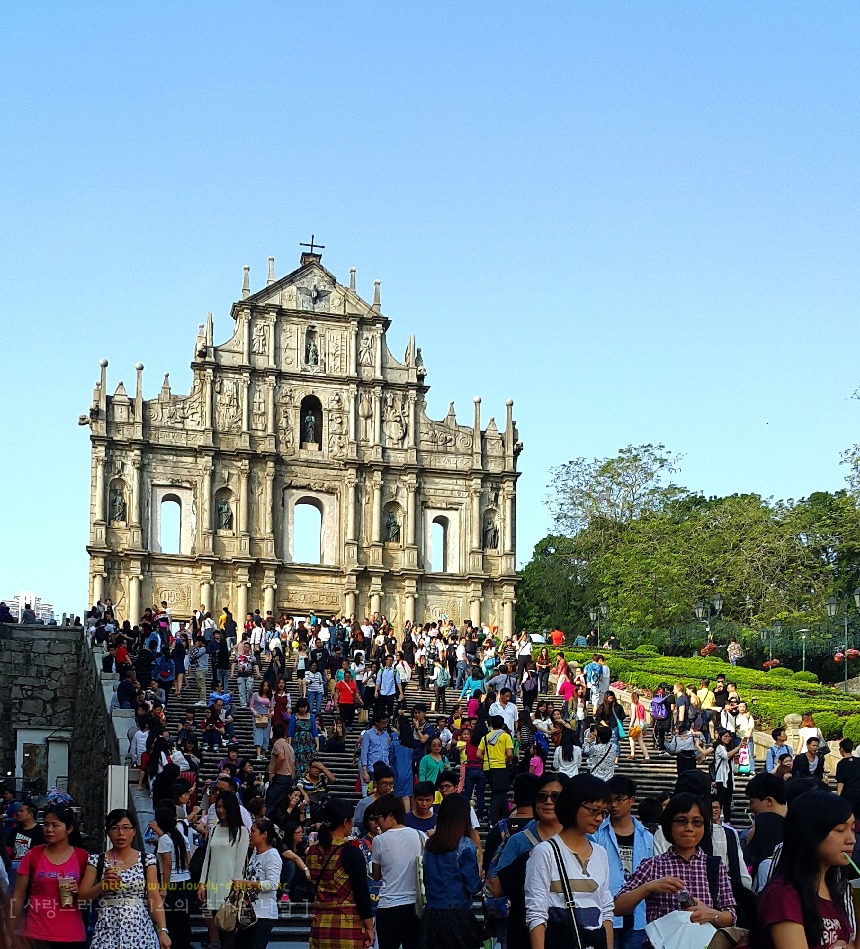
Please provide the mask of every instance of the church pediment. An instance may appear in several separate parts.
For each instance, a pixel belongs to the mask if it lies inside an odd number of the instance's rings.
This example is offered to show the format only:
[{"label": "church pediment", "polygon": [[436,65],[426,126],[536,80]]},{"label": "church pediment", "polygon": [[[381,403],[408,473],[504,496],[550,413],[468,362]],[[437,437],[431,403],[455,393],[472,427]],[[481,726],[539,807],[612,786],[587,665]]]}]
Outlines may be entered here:
[{"label": "church pediment", "polygon": [[334,275],[318,262],[314,261],[304,265],[234,305],[234,314],[244,306],[274,306],[308,313],[375,317],[380,315],[354,291],[338,283]]}]

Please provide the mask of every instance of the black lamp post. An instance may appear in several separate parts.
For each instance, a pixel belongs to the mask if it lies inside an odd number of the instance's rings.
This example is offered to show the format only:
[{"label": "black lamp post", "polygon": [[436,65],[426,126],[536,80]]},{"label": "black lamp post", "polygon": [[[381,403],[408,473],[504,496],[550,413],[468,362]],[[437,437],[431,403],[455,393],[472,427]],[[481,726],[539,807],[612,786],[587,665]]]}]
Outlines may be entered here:
[{"label": "black lamp post", "polygon": [[[850,601],[846,600],[843,613],[844,625],[844,647],[843,652],[844,674],[844,690],[847,694],[848,669],[849,627],[848,621],[850,605]],[[826,602],[827,611],[831,620],[835,619],[839,610],[839,600],[835,595],[831,595]],[[860,612],[860,585],[854,590],[853,597],[856,609]]]},{"label": "black lamp post", "polygon": [[724,602],[724,596],[718,591],[714,597],[713,601],[700,600],[695,604],[694,611],[698,622],[703,623],[706,627],[709,642],[711,641],[712,633],[710,625],[710,621],[712,617],[717,617],[722,613]]},{"label": "black lamp post", "polygon": [[590,608],[589,615],[592,625],[596,624],[598,639],[600,642],[600,623],[601,617],[605,622],[608,617],[609,606],[607,602],[604,600],[599,603],[599,606]]}]

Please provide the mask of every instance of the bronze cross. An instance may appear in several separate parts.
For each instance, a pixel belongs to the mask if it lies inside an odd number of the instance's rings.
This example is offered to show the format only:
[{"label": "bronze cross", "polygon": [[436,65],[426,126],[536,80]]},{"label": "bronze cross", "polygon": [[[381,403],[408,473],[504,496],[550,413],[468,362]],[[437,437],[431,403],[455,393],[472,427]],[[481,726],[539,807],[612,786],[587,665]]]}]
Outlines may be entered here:
[{"label": "bronze cross", "polygon": [[309,251],[312,255],[315,251],[315,247],[320,250],[325,249],[325,245],[314,244],[315,235],[312,234],[310,243],[300,243],[300,246],[309,248]]}]

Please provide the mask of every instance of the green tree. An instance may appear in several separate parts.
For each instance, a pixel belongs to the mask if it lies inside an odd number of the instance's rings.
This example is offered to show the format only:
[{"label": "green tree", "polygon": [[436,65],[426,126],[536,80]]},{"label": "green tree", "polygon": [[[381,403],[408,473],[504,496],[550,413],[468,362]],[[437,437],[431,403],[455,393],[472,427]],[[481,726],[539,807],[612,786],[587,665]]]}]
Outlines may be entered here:
[{"label": "green tree", "polygon": [[566,632],[576,631],[581,626],[586,592],[582,579],[582,566],[573,539],[550,534],[535,546],[532,558],[523,570],[517,589],[516,618],[517,628],[525,628],[533,632],[559,627]]}]

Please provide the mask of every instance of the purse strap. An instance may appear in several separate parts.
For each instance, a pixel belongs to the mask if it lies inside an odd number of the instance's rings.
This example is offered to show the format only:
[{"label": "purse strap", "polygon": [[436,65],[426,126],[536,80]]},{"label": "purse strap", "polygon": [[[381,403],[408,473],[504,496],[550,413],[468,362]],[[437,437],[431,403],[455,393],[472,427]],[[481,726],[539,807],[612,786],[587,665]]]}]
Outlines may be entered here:
[{"label": "purse strap", "polygon": [[560,849],[558,843],[551,837],[549,842],[554,854],[567,909],[570,923],[576,936],[578,949],[582,949],[582,946],[579,929],[575,916],[575,903],[570,884]]}]

